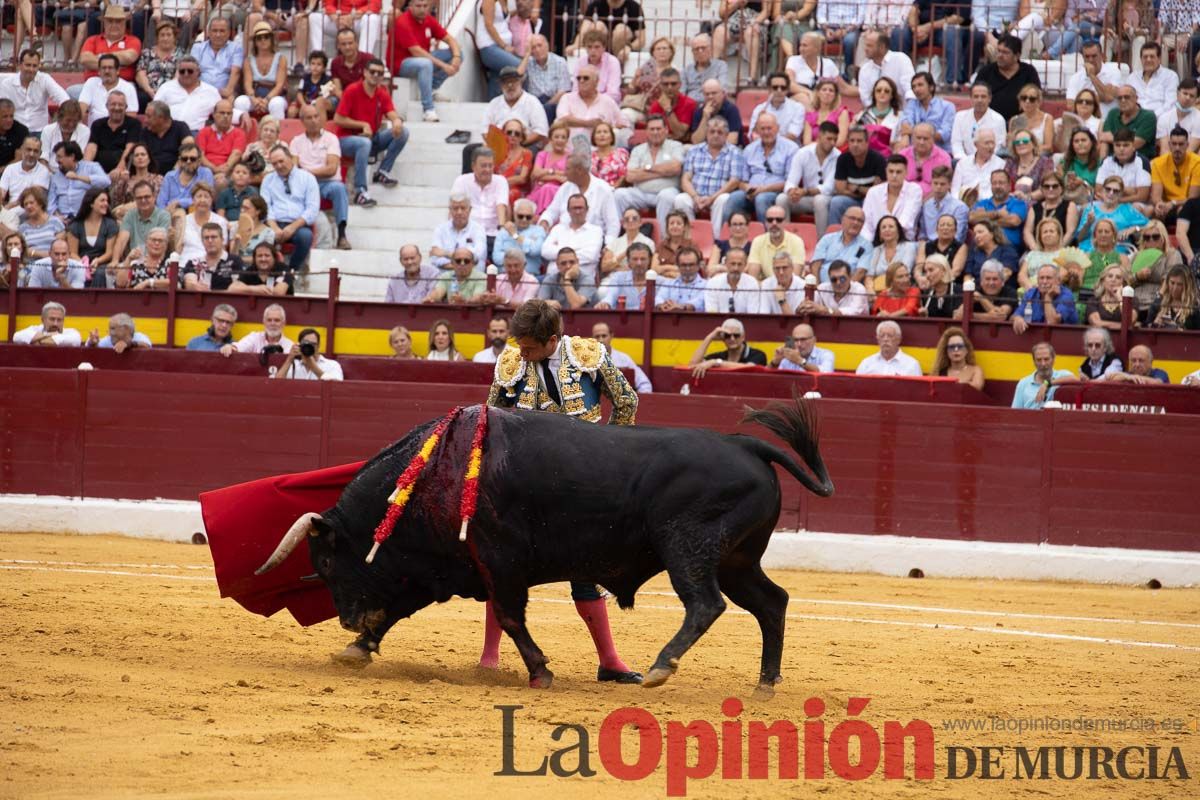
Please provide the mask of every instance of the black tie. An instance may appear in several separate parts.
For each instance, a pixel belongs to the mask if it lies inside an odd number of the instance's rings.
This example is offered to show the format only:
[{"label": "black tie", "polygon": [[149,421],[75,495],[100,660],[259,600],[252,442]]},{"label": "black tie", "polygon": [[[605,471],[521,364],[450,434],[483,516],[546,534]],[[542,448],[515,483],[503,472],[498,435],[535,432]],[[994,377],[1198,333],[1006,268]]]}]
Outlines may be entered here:
[{"label": "black tie", "polygon": [[555,404],[561,405],[561,396],[556,382],[550,370],[549,363],[549,359],[540,362],[543,380],[546,391]]}]

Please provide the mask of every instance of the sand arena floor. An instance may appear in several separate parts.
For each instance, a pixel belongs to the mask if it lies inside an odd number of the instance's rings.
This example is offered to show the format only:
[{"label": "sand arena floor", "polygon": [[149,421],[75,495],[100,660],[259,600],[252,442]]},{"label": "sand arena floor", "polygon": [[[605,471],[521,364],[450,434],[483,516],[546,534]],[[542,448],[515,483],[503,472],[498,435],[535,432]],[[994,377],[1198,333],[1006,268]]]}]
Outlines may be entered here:
[{"label": "sand arena floor", "polygon": [[[353,637],[331,621],[306,631],[284,614],[265,620],[217,597],[207,547],[104,537],[0,535],[0,797],[327,798],[343,797],[630,798],[667,796],[665,761],[646,779],[627,783],[608,775],[598,757],[598,733],[606,716],[625,705],[645,708],[660,722],[708,720],[720,731],[722,699],[745,698],[741,721],[787,719],[801,727],[807,697],[825,701],[826,734],[845,718],[849,697],[872,698],[860,717],[881,731],[886,720],[926,720],[934,727],[936,768],[934,780],[884,780],[882,766],[867,780],[782,780],[720,779],[720,774],[687,783],[688,797],[1017,797],[1195,797],[1200,795],[1200,591],[1035,583],[905,579],[779,571],[771,574],[792,595],[781,686],[773,702],[750,700],[761,647],[756,623],[731,607],[686,658],[678,674],[660,690],[595,684],[592,646],[562,587],[540,587],[531,606],[531,633],[552,659],[557,681],[549,692],[530,691],[514,647],[506,641],[500,673],[475,670],[482,606],[462,600],[430,608],[394,629],[373,666],[350,672],[329,659]],[[1160,770],[1170,747],[1179,747],[1190,781],[1011,780],[1016,746],[1160,746]],[[646,588],[634,613],[612,612],[617,643],[630,663],[643,670],[682,619],[678,603],[661,577]],[[501,777],[502,704],[515,704],[515,767],[531,770],[551,751],[578,742],[575,733],[556,743],[549,734],[558,722],[584,726],[595,777]],[[947,780],[947,746],[1005,746],[1005,780]],[[1023,731],[992,729],[1043,717],[1175,720],[1166,730]],[[948,730],[949,721],[979,719],[985,730]],[[636,758],[632,730],[625,736],[626,759]]]}]

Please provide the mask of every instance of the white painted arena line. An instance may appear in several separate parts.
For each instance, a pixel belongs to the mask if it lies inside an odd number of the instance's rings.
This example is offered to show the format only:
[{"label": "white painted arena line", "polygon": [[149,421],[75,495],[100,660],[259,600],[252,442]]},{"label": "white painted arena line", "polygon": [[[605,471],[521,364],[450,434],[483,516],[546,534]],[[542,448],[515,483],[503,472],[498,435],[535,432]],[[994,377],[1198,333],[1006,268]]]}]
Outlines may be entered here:
[{"label": "white painted arena line", "polygon": [[[1200,646],[1035,631],[943,623],[923,622],[826,615],[788,613],[786,618],[794,620],[880,625],[888,626],[973,632],[985,634],[1013,636],[1125,646],[1200,652]],[[10,570],[107,575],[122,577],[148,577],[197,582],[210,582],[212,578],[205,576],[185,576],[155,573],[55,567],[50,565],[56,563],[68,564],[77,562],[23,562],[18,564],[0,563],[0,569]],[[969,610],[846,601],[803,600],[798,599],[790,602],[812,602],[885,608],[912,609],[931,612],[960,613],[983,613],[990,616],[1017,616],[1029,618],[1055,620],[1136,623],[1140,621],[1113,619],[1022,614],[1018,612],[974,612]],[[681,605],[673,606],[640,604],[636,607],[642,609],[677,612],[683,610]],[[571,600],[532,597],[532,601],[551,604],[569,604]],[[642,592],[645,596],[675,597],[674,593],[658,592]],[[749,612],[739,609],[729,609],[727,613],[750,616]],[[1187,623],[1163,623],[1158,624],[1185,627],[1198,627]],[[40,563],[48,566],[35,566]]]},{"label": "white painted arena line", "polygon": [[209,577],[175,575],[160,573],[134,572],[127,571],[68,568],[62,568],[26,565],[8,565],[0,564],[0,569],[7,570],[47,572],[89,574],[134,577],[148,577],[175,580],[212,583],[213,578]]},{"label": "white painted arena line", "polygon": [[[850,601],[808,598],[791,598],[788,604],[802,604],[885,609],[977,616],[1094,623],[1107,624],[1127,624],[1200,629],[1200,623],[1193,623],[1115,618],[1103,618],[1004,611],[997,611],[882,603],[866,601]],[[673,592],[639,592],[639,595],[646,595],[677,598]]]},{"label": "white painted arena line", "polygon": [[41,565],[130,568],[137,569],[165,569],[206,570],[210,572],[214,569],[211,565],[196,565],[117,563],[88,562],[12,559],[0,559],[0,564]]},{"label": "white painted arena line", "polygon": [[[1152,642],[1013,629],[950,624],[946,623],[919,622],[838,616],[803,614],[786,614],[787,619],[813,621],[880,625],[935,630],[946,630],[1070,641],[1124,646],[1200,652],[1200,646],[1183,645],[1171,643]],[[642,605],[636,605],[634,609],[645,609],[678,612],[683,610],[681,606]],[[539,602],[561,604],[573,603],[573,601],[551,598],[530,598]],[[746,610],[730,608],[725,613],[751,616]]]}]

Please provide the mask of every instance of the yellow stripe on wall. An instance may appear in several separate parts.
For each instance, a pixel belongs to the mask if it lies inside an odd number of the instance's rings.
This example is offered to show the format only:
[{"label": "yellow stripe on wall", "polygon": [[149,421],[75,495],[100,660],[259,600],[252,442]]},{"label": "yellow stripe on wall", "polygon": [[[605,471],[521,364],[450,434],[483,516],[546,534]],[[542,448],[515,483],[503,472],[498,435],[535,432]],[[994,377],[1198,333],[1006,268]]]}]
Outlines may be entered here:
[{"label": "yellow stripe on wall", "polygon": [[[1017,381],[1034,371],[1030,353],[998,350],[976,350],[976,358],[987,378],[994,380]],[[342,327],[337,329],[336,350],[337,355],[387,356],[392,354],[386,330]],[[652,362],[655,367],[668,367],[686,364],[695,352],[700,340],[680,339],[655,339],[652,348]],[[852,372],[863,359],[878,351],[874,345],[821,342],[820,346],[833,352],[837,371]],[[181,318],[176,320],[175,345],[183,348],[190,339],[206,332],[210,323],[204,320]],[[94,328],[102,338],[107,333],[108,317],[68,316],[67,325],[79,330],[85,341]],[[1200,368],[1200,361],[1156,360],[1155,365],[1168,373],[1173,383],[1179,383],[1184,377]],[[135,318],[138,330],[146,334],[155,345],[163,345],[166,340],[166,318]],[[477,333],[459,333],[455,335],[455,345],[468,360],[487,345],[484,335]],[[642,339],[616,338],[613,345],[640,365],[643,355]],[[918,360],[926,375],[932,369],[935,348],[914,347],[903,350]],[[423,357],[429,350],[428,331],[410,329],[415,354]],[[261,322],[238,322],[233,329],[233,337],[237,339],[261,328]],[[323,342],[327,334],[323,326],[287,325],[284,332],[294,342],[302,329],[311,327],[320,332]],[[770,358],[783,341],[752,341],[751,346],[760,349]],[[1074,371],[1082,356],[1059,356],[1057,367]],[[17,330],[40,323],[40,316],[22,315],[17,318]],[[7,318],[0,316],[0,336],[7,340]],[[720,344],[713,344],[707,352],[714,353],[721,350]]]}]

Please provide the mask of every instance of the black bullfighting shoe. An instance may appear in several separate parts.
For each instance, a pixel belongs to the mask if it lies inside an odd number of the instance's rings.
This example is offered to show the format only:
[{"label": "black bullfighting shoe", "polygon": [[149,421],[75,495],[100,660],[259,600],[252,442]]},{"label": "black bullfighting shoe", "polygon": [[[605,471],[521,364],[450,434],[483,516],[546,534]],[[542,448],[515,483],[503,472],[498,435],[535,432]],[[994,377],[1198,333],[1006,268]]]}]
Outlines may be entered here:
[{"label": "black bullfighting shoe", "polygon": [[640,684],[644,681],[642,674],[634,671],[619,671],[600,667],[598,670],[597,680],[600,682],[614,682],[624,684]]}]

